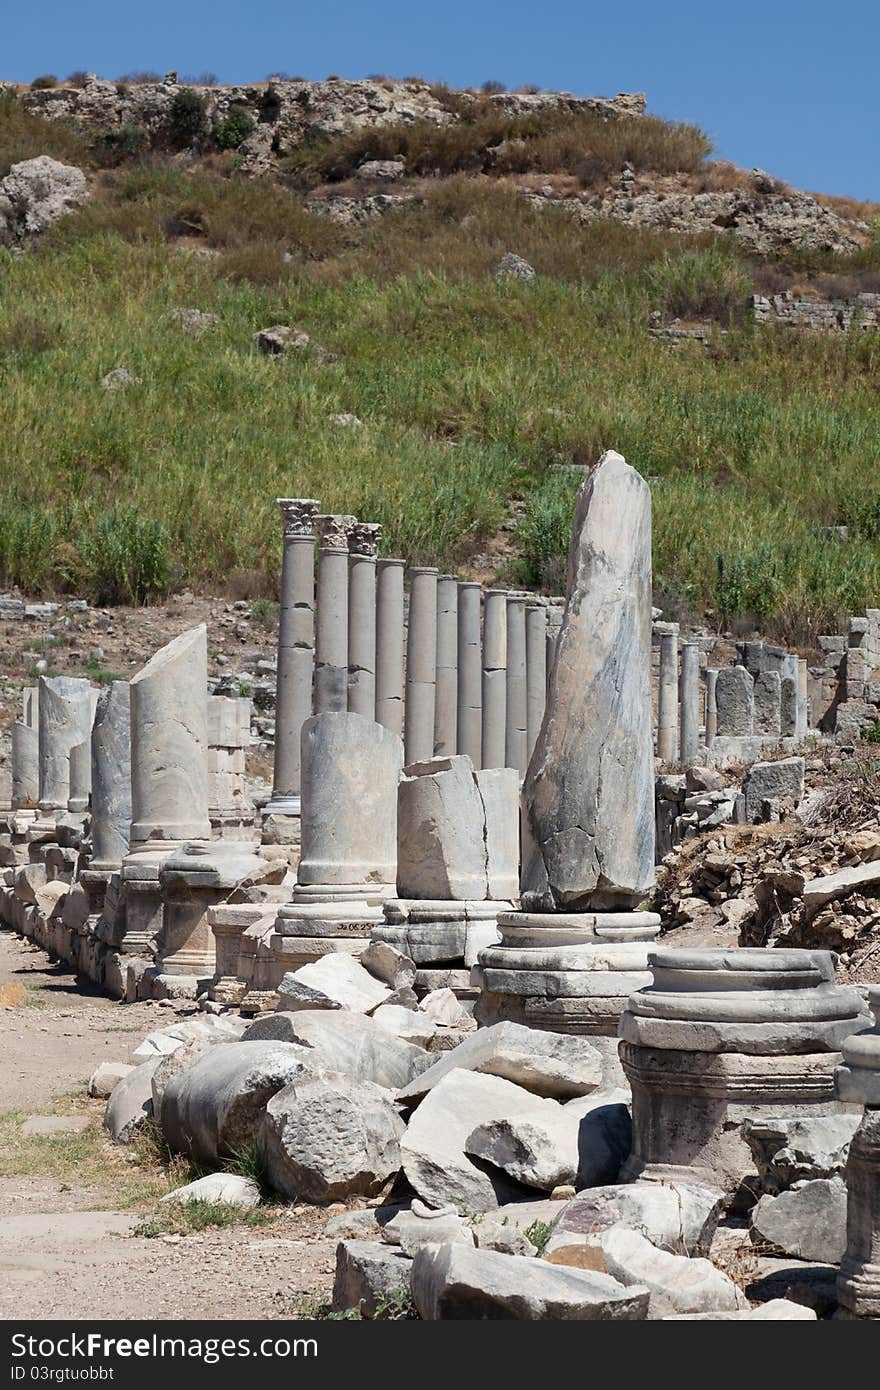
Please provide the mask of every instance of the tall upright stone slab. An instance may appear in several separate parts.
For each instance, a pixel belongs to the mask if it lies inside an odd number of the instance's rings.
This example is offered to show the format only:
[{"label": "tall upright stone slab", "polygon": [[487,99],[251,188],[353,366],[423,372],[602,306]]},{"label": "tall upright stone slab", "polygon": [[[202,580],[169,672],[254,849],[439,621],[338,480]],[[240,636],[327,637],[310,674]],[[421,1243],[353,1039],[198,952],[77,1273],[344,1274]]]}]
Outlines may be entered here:
[{"label": "tall upright stone slab", "polygon": [[12,743],[11,757],[12,765],[12,805],[14,810],[31,810],[37,807],[39,800],[39,736],[38,729],[29,725],[23,720],[16,720],[13,725],[11,737]]},{"label": "tall upright stone slab", "polygon": [[164,861],[187,841],[208,841],[211,831],[208,805],[207,734],[207,633],[204,623],[185,632],[160,649],[130,682],[132,820],[129,852],[123,864],[126,927],[122,947],[124,953],[148,958],[152,955],[162,927],[162,901],[160,870]]},{"label": "tall upright stone slab", "polygon": [[54,677],[40,676],[39,681],[38,718],[39,736],[39,805],[42,812],[66,811],[70,794],[70,762],[72,748],[88,741],[91,731],[92,709],[91,687],[88,680],[64,676]]},{"label": "tall upright stone slab", "polygon": [[129,848],[132,816],[130,686],[126,681],[112,681],[100,691],[97,703],[91,741],[92,799],[92,850],[90,870],[109,874],[120,869]]},{"label": "tall upright stone slab", "polygon": [[543,722],[525,779],[522,798],[524,839],[521,890],[523,912],[499,915],[502,945],[489,948],[480,955],[483,991],[479,1009],[484,1022],[508,1018],[555,1030],[613,1036],[630,989],[648,982],[646,945],[660,928],[657,916],[635,910],[654,884],[654,783],[651,696],[651,509],[649,487],[618,453],[607,452],[584,483],[577,501],[564,612]]},{"label": "tall upright stone slab", "polygon": [[252,836],[254,822],[254,807],[248,795],[246,781],[246,751],[251,742],[252,703],[250,699],[209,696],[207,701],[208,719],[208,779],[209,819],[216,838],[246,840]]}]

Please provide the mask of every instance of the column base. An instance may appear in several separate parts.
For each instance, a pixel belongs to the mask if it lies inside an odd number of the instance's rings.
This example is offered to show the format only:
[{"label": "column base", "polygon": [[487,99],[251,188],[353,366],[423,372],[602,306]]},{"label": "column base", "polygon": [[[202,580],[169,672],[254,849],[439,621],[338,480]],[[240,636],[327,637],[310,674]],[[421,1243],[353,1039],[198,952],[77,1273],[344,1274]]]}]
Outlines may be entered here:
[{"label": "column base", "polygon": [[435,989],[450,987],[460,1000],[470,1002],[476,1000],[480,988],[471,980],[471,967],[475,966],[480,952],[501,941],[497,924],[500,913],[511,914],[514,905],[508,900],[451,900],[391,899],[384,904],[384,921],[372,929],[371,940],[392,945],[413,960],[418,967],[414,984],[415,992],[419,998]]},{"label": "column base", "polygon": [[482,1025],[508,1020],[544,1030],[570,1034],[616,1038],[619,1020],[631,993],[652,983],[647,954],[660,928],[660,917],[650,912],[541,913],[505,912],[497,917],[502,943],[482,950],[471,977],[481,994],[474,1014]]}]

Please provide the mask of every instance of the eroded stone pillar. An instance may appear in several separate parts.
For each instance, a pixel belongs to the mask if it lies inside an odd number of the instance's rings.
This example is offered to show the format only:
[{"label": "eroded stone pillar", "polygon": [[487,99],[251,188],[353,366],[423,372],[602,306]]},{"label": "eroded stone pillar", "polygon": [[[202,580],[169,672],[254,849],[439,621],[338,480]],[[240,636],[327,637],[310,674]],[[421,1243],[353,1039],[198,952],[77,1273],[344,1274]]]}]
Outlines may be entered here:
[{"label": "eroded stone pillar", "polygon": [[91,793],[91,751],[90,738],[70,748],[70,793],[67,804],[68,812],[74,815],[81,815],[88,810]]},{"label": "eroded stone pillar", "polygon": [[809,671],[806,659],[799,658],[797,665],[797,736],[802,738],[807,735],[809,728]]},{"label": "eroded stone pillar", "polygon": [[[302,725],[312,712],[312,691],[314,663],[315,541],[314,522],[320,503],[313,499],[278,498],[283,530],[281,589],[278,637],[273,784],[272,796],[264,811],[265,816],[298,818],[300,809],[300,737]],[[291,836],[296,839],[295,828],[291,826]]]},{"label": "eroded stone pillar", "polygon": [[208,793],[209,817],[215,837],[222,839],[248,839],[253,831],[254,807],[248,796],[246,782],[246,751],[251,742],[252,703],[250,699],[209,695],[207,703],[208,735]]},{"label": "eroded stone pillar", "polygon": [[397,897],[385,902],[385,922],[373,928],[372,939],[394,945],[414,960],[418,968],[414,988],[419,996],[437,987],[450,987],[467,1006],[478,993],[468,973],[480,950],[498,940],[497,919],[499,911],[509,911],[518,890],[518,775],[514,768],[475,770],[468,756],[460,755],[405,767],[398,793]]},{"label": "eroded stone pillar", "polygon": [[717,730],[718,737],[750,737],[754,730],[754,680],[744,666],[719,669],[716,684]]},{"label": "eroded stone pillar", "polygon": [[499,914],[502,942],[481,952],[479,973],[482,989],[476,1016],[485,1024],[508,1018],[540,1028],[598,1036],[613,1066],[619,1017],[630,992],[648,983],[647,950],[660,925],[657,915],[638,908],[654,883],[654,772],[651,685],[651,536],[649,487],[619,454],[606,453],[584,483],[577,502],[565,608],[543,722],[523,786],[522,911]]},{"label": "eroded stone pillar", "polygon": [[754,707],[753,726],[754,734],[765,737],[776,738],[780,737],[781,721],[781,691],[782,685],[780,673],[774,670],[763,670],[754,678],[753,699]]},{"label": "eroded stone pillar", "polygon": [[410,570],[410,594],[407,635],[405,727],[405,759],[407,763],[427,760],[433,756],[434,738],[437,630],[437,589],[438,569],[430,567],[417,567]]},{"label": "eroded stone pillar", "polygon": [[334,950],[358,953],[366,946],[371,925],[382,919],[382,901],[395,890],[397,851],[397,788],[402,762],[401,739],[383,727],[356,714],[326,712],[307,721],[302,736],[303,807],[302,812],[302,855],[292,902],[279,910],[273,944],[280,974]]},{"label": "eroded stone pillar", "polygon": [[315,644],[314,709],[318,713],[327,711],[340,712],[347,710],[348,696],[348,594],[349,538],[356,519],[349,515],[326,514],[316,517],[318,538],[316,631]]},{"label": "eroded stone pillar", "polygon": [[375,720],[392,733],[402,736],[403,728],[404,691],[404,560],[395,558],[378,560],[377,573],[376,665],[376,691]]},{"label": "eroded stone pillar", "polygon": [[458,689],[458,581],[455,575],[439,575],[437,583],[437,611],[434,756],[451,758],[457,751]]},{"label": "eroded stone pillar", "polygon": [[22,720],[16,720],[12,727],[12,805],[14,810],[33,809],[37,807],[39,800],[39,736],[38,729],[30,726]]},{"label": "eroded stone pillar", "polygon": [[547,672],[547,613],[544,605],[527,605],[525,613],[526,643],[527,761],[531,758],[537,739],[543,717],[546,700]]},{"label": "eroded stone pillar", "polygon": [[706,672],[706,745],[710,749],[717,734],[718,724],[716,694],[716,686],[718,674],[718,670],[714,668],[708,668]]},{"label": "eroded stone pillar", "polygon": [[525,599],[509,593],[506,606],[507,646],[506,711],[505,716],[505,767],[516,768],[524,776],[528,762],[526,630],[525,617]]},{"label": "eroded stone pillar", "polygon": [[481,585],[472,581],[458,581],[458,684],[457,751],[470,758],[474,768],[482,767],[482,663],[480,621],[481,613]]},{"label": "eroded stone pillar", "polygon": [[348,710],[370,720],[374,719],[376,702],[376,645],[377,625],[376,602],[376,569],[378,548],[382,529],[379,524],[358,522],[352,528],[349,539],[348,698]]},{"label": "eroded stone pillar", "polygon": [[88,680],[62,676],[56,677],[40,676],[39,683],[38,716],[39,738],[39,806],[43,812],[66,810],[70,792],[70,751],[90,738],[92,709],[91,686]]},{"label": "eroded stone pillar", "polygon": [[678,763],[678,695],[679,687],[678,664],[678,625],[670,624],[666,630],[661,630],[659,645],[658,718],[657,754],[663,764],[674,765]]},{"label": "eroded stone pillar", "polygon": [[685,642],[681,649],[680,702],[680,760],[683,766],[693,766],[699,759],[699,745],[700,659],[700,646],[698,642]]},{"label": "eroded stone pillar", "polygon": [[837,1285],[840,1308],[851,1317],[880,1319],[880,988],[874,986],[867,991],[875,1025],[871,1029],[850,1035],[842,1044],[842,1064],[836,1075],[838,1097],[843,1103],[864,1105],[863,1118],[851,1142],[845,1172],[847,1191],[847,1245],[838,1273]]},{"label": "eroded stone pillar", "polygon": [[[104,910],[111,876],[121,871],[123,861],[128,852],[132,817],[131,782],[130,695],[128,682],[114,681],[102,688],[97,701],[90,745],[92,799],[91,804],[91,858],[78,876],[88,896],[90,913],[94,918]],[[115,947],[121,943],[117,933],[120,925],[108,904],[107,917],[113,919],[105,924],[105,939]]]},{"label": "eroded stone pillar", "polygon": [[754,1159],[741,1131],[742,1120],[782,1114],[822,1115],[838,1110],[834,1078],[844,1040],[864,1027],[867,1019],[859,991],[835,985],[833,958],[827,951],[747,949],[651,950],[651,985],[632,995],[620,1023],[620,1058],[633,1092],[633,1149],[621,1176],[664,1182],[703,1182],[733,1194],[754,1172]]},{"label": "eroded stone pillar", "polygon": [[499,590],[488,590],[484,598],[482,691],[482,763],[484,768],[505,766],[506,743],[507,677],[507,592]]}]

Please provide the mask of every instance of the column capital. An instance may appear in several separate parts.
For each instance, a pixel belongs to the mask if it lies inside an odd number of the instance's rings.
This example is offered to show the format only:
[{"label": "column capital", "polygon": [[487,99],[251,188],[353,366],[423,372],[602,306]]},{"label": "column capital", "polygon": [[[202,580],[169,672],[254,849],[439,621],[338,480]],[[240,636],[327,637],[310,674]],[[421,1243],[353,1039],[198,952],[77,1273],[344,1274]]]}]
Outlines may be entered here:
[{"label": "column capital", "polygon": [[350,528],[348,543],[349,552],[353,555],[376,559],[378,552],[378,548],[382,530],[382,526],[378,523],[357,522]]},{"label": "column capital", "polygon": [[320,514],[315,517],[315,523],[318,535],[319,546],[330,549],[347,550],[351,531],[357,523],[356,519],[353,515],[343,514]]},{"label": "column capital", "polygon": [[320,503],[314,499],[290,498],[275,498],[281,512],[284,538],[302,538],[309,539],[313,537],[315,519]]}]

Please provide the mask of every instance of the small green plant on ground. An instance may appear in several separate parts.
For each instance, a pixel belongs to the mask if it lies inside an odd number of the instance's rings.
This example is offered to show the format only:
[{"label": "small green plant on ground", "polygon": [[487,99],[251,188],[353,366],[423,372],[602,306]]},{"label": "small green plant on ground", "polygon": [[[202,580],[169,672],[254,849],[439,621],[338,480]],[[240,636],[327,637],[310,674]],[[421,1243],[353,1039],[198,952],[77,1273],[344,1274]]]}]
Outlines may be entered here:
[{"label": "small green plant on ground", "polygon": [[538,1256],[542,1256],[545,1250],[553,1229],[553,1222],[547,1222],[536,1219],[523,1233],[536,1249]]},{"label": "small green plant on ground", "polygon": [[133,1235],[153,1238],[168,1234],[188,1235],[210,1229],[238,1226],[264,1226],[277,1220],[278,1212],[259,1207],[247,1209],[230,1203],[196,1200],[185,1202],[165,1202],[155,1211],[145,1216],[133,1230]]}]

